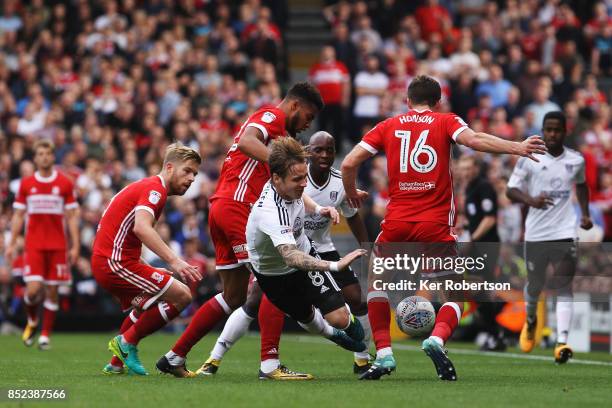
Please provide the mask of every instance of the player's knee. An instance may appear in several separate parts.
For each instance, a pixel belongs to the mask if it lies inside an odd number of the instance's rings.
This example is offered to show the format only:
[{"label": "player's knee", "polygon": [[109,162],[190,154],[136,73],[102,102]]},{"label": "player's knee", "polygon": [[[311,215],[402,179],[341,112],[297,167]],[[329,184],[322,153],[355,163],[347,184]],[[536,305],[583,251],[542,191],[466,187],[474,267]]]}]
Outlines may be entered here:
[{"label": "player's knee", "polygon": [[349,325],[350,319],[350,314],[347,308],[343,307],[327,314],[325,318],[330,325],[336,328],[340,329],[344,329]]},{"label": "player's knee", "polygon": [[171,301],[177,309],[182,310],[188,306],[192,301],[192,296],[191,292],[187,286],[183,284],[181,284],[173,297]]},{"label": "player's knee", "polygon": [[26,288],[26,295],[30,302],[35,303],[39,303],[43,301],[44,295],[44,291],[42,287],[43,286],[35,285],[34,286],[30,286]]},{"label": "player's knee", "polygon": [[223,297],[225,301],[231,310],[235,310],[236,309],[244,304],[245,304],[246,298],[247,297],[245,292],[239,293],[241,292],[235,293],[228,293],[224,292]]}]

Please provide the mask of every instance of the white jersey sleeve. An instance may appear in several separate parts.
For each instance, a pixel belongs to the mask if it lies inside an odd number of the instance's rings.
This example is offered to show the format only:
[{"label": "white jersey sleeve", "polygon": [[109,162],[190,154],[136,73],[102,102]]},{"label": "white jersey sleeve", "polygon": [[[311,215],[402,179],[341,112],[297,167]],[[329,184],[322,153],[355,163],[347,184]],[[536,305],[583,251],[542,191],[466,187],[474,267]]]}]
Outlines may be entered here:
[{"label": "white jersey sleeve", "polygon": [[507,185],[508,188],[516,188],[525,192],[527,185],[530,175],[530,170],[529,159],[522,157],[518,161],[512,173]]},{"label": "white jersey sleeve", "polygon": [[586,182],[585,169],[585,162],[584,158],[580,155],[581,160],[575,175],[574,180],[576,184],[582,184]]}]

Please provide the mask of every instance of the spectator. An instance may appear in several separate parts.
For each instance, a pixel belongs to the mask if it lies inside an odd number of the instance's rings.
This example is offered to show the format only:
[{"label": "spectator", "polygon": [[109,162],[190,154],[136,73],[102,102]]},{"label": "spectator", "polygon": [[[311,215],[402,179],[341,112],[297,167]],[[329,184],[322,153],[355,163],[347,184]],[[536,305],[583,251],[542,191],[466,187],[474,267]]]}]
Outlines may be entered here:
[{"label": "spectator", "polygon": [[361,132],[364,126],[377,122],[381,112],[381,100],[386,91],[389,84],[389,79],[387,75],[379,69],[379,59],[374,55],[369,55],[366,59],[366,69],[358,73],[354,80],[355,93],[356,97],[355,101],[354,112],[355,119],[354,121],[355,129],[353,135],[353,140],[358,140],[361,136]]}]

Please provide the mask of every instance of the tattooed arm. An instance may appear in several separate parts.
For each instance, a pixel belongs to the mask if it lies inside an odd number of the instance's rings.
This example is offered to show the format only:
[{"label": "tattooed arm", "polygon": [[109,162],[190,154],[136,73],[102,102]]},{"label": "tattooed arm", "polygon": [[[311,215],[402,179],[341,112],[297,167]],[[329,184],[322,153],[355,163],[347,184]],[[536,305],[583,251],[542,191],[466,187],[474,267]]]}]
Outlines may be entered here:
[{"label": "tattooed arm", "polygon": [[284,244],[276,247],[278,251],[285,261],[286,264],[291,267],[302,270],[311,271],[329,271],[330,262],[321,260],[309,255],[298,249],[296,245],[288,244]]},{"label": "tattooed arm", "polygon": [[[331,263],[332,262],[320,260],[301,251],[293,244],[282,244],[276,247],[288,266],[307,271],[329,271]],[[341,271],[345,269],[355,260],[366,254],[367,251],[360,249],[356,249],[342,258],[337,263],[337,269]]]}]

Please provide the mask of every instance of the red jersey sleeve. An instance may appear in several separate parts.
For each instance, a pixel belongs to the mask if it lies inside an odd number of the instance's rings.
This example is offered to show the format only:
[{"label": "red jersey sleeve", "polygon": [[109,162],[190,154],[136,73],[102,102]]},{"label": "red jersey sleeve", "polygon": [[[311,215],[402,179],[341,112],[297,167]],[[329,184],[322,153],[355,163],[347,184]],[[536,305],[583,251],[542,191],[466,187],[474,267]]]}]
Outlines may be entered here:
[{"label": "red jersey sleeve", "polygon": [[15,209],[20,209],[24,210],[27,208],[26,203],[26,192],[25,179],[20,180],[20,185],[12,207]]},{"label": "red jersey sleeve", "polygon": [[159,214],[163,207],[165,203],[164,193],[158,186],[150,186],[146,185],[142,190],[139,197],[135,210],[145,210],[152,214],[156,218],[157,218],[156,214]]},{"label": "red jersey sleeve", "polygon": [[66,210],[74,209],[80,207],[76,199],[76,195],[73,183],[70,180],[66,179],[64,195],[64,205]]},{"label": "red jersey sleeve", "polygon": [[448,114],[445,118],[445,124],[446,134],[455,142],[458,135],[464,130],[468,128],[467,123],[461,119],[458,115],[452,114]]},{"label": "red jersey sleeve", "polygon": [[267,109],[262,111],[262,113],[255,116],[252,119],[247,125],[247,127],[254,127],[261,131],[264,137],[264,143],[274,139],[285,134],[284,116],[279,113],[277,109]]},{"label": "red jersey sleeve", "polygon": [[361,142],[359,142],[359,146],[370,152],[373,155],[385,150],[384,142],[385,138],[384,137],[387,126],[392,117],[382,122],[380,122],[364,136]]}]

